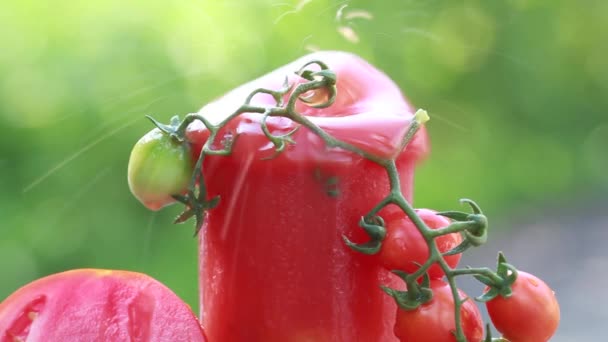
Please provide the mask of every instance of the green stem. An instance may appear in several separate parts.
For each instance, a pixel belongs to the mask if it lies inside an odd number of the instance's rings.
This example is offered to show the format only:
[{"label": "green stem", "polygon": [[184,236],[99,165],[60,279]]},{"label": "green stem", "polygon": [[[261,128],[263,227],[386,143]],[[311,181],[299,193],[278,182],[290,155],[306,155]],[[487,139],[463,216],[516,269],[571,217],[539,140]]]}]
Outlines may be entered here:
[{"label": "green stem", "polygon": [[390,160],[385,166],[389,178],[390,190],[394,203],[402,209],[419,230],[422,234],[427,242],[431,242],[432,238],[430,235],[431,230],[417,214],[414,208],[410,205],[401,192],[400,180],[398,171],[394,160]]},{"label": "green stem", "polygon": [[448,276],[449,272],[445,272],[451,268],[447,264],[443,258],[440,258],[440,265],[442,265],[442,268],[446,274],[447,279],[450,286],[454,302],[455,318],[456,333],[455,337],[458,342],[467,342],[463,329],[462,325],[461,312],[461,307],[463,302],[460,297],[457,285],[454,276]]},{"label": "green stem", "polygon": [[393,202],[393,197],[391,196],[387,196],[378,203],[373,209],[368,212],[365,216],[366,219],[370,219],[375,216],[377,215],[377,213],[385,207]]},{"label": "green stem", "polygon": [[443,228],[432,230],[429,233],[430,236],[434,238],[445,235],[462,232],[464,230],[468,227],[470,226],[470,224],[466,222],[455,222],[453,223],[452,223],[448,226]]},{"label": "green stem", "polygon": [[366,159],[378,164],[383,165],[390,161],[389,159],[382,158],[369,153],[355,146],[339,140],[335,138],[326,132],[307,118],[305,116],[295,113],[289,113],[287,117],[307,128],[318,136],[323,140],[327,147],[332,148],[340,148],[351,152],[361,156]]},{"label": "green stem", "polygon": [[456,269],[451,271],[451,276],[472,275],[483,275],[489,278],[498,284],[505,281],[491,269],[484,267],[480,268],[476,268]]}]

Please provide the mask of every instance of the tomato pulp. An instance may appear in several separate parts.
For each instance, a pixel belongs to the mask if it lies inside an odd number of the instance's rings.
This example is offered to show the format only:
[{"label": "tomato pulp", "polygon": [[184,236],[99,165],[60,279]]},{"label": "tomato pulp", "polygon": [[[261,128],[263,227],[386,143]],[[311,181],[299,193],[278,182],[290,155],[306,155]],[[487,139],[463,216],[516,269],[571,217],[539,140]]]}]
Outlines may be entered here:
[{"label": "tomato pulp", "polygon": [[141,342],[145,341],[206,342],[205,334],[190,307],[168,288],[156,280],[144,274],[126,271],[94,269],[77,269],[44,277],[26,285],[16,291],[0,303],[0,342],[35,341],[94,341],[117,342],[122,341]]},{"label": "tomato pulp", "polygon": [[[396,310],[394,300],[379,290],[379,284],[400,287],[392,275],[382,269],[376,258],[354,252],[343,243],[343,234],[357,242],[366,241],[366,236],[358,225],[359,219],[388,194],[390,184],[383,168],[353,153],[339,149],[327,149],[323,141],[303,126],[293,136],[294,143],[273,159],[274,148],[260,129],[261,114],[246,113],[233,120],[220,135],[237,136],[230,156],[207,156],[203,170],[209,196],[221,195],[220,205],[208,213],[208,219],[200,234],[200,298],[202,322],[210,341],[282,341],[394,341],[393,328]],[[340,52],[318,52],[295,61],[236,89],[200,110],[211,122],[217,122],[237,109],[251,91],[260,87],[279,90],[286,75],[294,82],[301,82],[293,72],[312,59],[323,60],[337,75],[338,96],[335,103],[327,109],[317,109],[298,102],[297,111],[335,137],[381,157],[395,157],[400,174],[402,192],[411,201],[414,165],[427,151],[426,131],[422,128],[399,156],[398,146],[412,119],[413,111],[396,86],[387,76],[356,56]],[[188,130],[188,138],[193,142],[195,158],[209,134],[200,123],[193,123]],[[275,134],[286,133],[298,125],[289,119],[269,117],[268,128]],[[252,105],[274,105],[272,98],[262,94],[253,98]]]}]

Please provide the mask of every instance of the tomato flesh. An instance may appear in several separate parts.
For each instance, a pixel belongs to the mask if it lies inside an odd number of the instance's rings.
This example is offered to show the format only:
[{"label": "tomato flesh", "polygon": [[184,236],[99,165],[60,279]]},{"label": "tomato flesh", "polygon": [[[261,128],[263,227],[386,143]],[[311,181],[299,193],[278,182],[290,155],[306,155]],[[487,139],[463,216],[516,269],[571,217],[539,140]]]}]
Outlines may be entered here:
[{"label": "tomato flesh", "polygon": [[173,292],[157,281],[140,273],[91,269],[80,269],[56,274],[35,281],[19,289],[0,304],[0,342],[31,341],[117,341],[207,341],[203,330],[188,305],[181,301]]}]

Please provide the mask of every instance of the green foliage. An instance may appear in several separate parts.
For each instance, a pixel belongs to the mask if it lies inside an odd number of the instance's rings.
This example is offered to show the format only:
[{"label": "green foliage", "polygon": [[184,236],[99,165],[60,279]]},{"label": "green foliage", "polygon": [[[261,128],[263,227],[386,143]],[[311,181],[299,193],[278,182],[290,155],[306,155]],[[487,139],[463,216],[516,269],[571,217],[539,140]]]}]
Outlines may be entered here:
[{"label": "green foliage", "polygon": [[255,1],[61,1],[49,2],[28,0],[0,4],[0,47],[0,234],[0,299],[32,279],[69,268],[90,267],[128,269],[146,272],[169,285],[196,309],[196,243],[188,227],[170,225],[179,208],[153,213],[142,207],[128,191],[126,172],[129,153],[137,139],[153,127],[144,117],[147,113],[166,123],[172,115],[191,113],[226,91],[317,48],[345,50],[360,54],[392,77],[415,106],[427,109],[432,119],[428,125],[432,140],[432,155],[416,172],[416,205],[444,210],[463,196],[477,199],[490,217],[507,216],[510,207],[542,203],[606,190],[608,186],[608,115],[608,73],[603,42],[608,41],[608,1],[525,0],[495,1],[298,1],[259,0]]}]

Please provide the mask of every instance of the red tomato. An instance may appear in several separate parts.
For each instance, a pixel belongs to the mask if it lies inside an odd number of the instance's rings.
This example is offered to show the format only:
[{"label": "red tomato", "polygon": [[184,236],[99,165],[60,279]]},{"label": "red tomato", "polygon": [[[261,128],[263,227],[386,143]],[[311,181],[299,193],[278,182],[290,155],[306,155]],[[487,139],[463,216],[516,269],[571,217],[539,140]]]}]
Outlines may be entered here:
[{"label": "red tomato", "polygon": [[[444,342],[457,341],[452,333],[456,330],[454,317],[455,313],[454,302],[449,284],[441,280],[431,280],[430,288],[433,290],[433,298],[428,302],[423,304],[415,310],[405,310],[398,308],[397,313],[397,318],[394,329],[394,333],[401,341],[412,342]],[[461,307],[461,317],[462,325],[465,336],[469,342],[480,342],[483,338],[483,321],[479,310],[474,301],[471,299],[464,302]],[[467,297],[463,292],[459,290],[459,294],[461,298]]]},{"label": "red tomato", "polygon": [[[295,142],[273,159],[263,160],[274,155],[274,148],[260,128],[261,114],[246,113],[231,121],[215,143],[219,143],[224,136],[237,136],[231,155],[206,157],[203,169],[210,197],[220,195],[220,204],[209,213],[206,227],[200,232],[200,279],[202,319],[210,341],[282,342],[287,341],[396,341],[391,328],[395,318],[394,301],[378,289],[379,284],[399,287],[398,279],[392,281],[374,258],[350,250],[342,240],[343,234],[356,241],[366,240],[365,232],[358,226],[359,219],[389,192],[389,182],[384,169],[356,154],[337,148],[327,148],[322,140],[303,126],[291,136]],[[331,107],[320,109],[298,102],[296,110],[334,136],[380,156],[393,156],[414,112],[397,87],[387,76],[357,56],[340,52],[319,52],[304,57],[238,88],[204,107],[200,112],[214,123],[233,113],[253,89],[261,88],[280,89],[286,75],[294,82],[303,82],[293,73],[310,60],[322,60],[337,74],[337,100]],[[426,152],[426,134],[423,128],[396,161],[401,177],[402,192],[410,200],[414,165]],[[195,160],[209,133],[199,122],[188,127],[187,136],[192,143]],[[268,128],[274,134],[287,133],[299,124],[286,118],[268,117]],[[260,94],[253,97],[252,106],[271,106],[275,103],[270,95]]]},{"label": "red tomato", "polygon": [[494,325],[510,342],[544,342],[549,340],[555,332],[558,326],[560,318],[560,308],[553,291],[545,282],[533,275],[522,271],[518,271],[518,276],[512,287],[512,296],[508,298],[498,296],[486,303],[487,310]]},{"label": "red tomato", "polygon": [[[382,244],[379,254],[380,261],[385,268],[389,270],[400,270],[409,273],[415,272],[419,267],[416,263],[422,265],[429,258],[429,251],[428,246],[422,235],[412,221],[403,213],[403,212],[400,211],[389,214],[385,219],[387,234]],[[443,216],[435,214],[437,212],[427,209],[417,209],[416,211],[421,218],[430,228],[435,229],[446,227],[450,224],[450,220]],[[458,232],[438,237],[434,240],[440,252],[447,252],[461,243],[462,237]],[[431,278],[440,278],[445,274],[439,265],[435,264],[429,269],[428,273]],[[444,257],[451,268],[455,268],[461,258],[460,254]]]},{"label": "red tomato", "polygon": [[132,272],[91,269],[81,269],[51,275],[35,281],[19,289],[0,304],[0,342],[31,341],[73,341],[77,342],[104,341],[112,342],[129,341],[182,341],[203,342],[207,340],[199,323],[188,305],[181,300],[169,289],[159,282],[144,274]]}]

